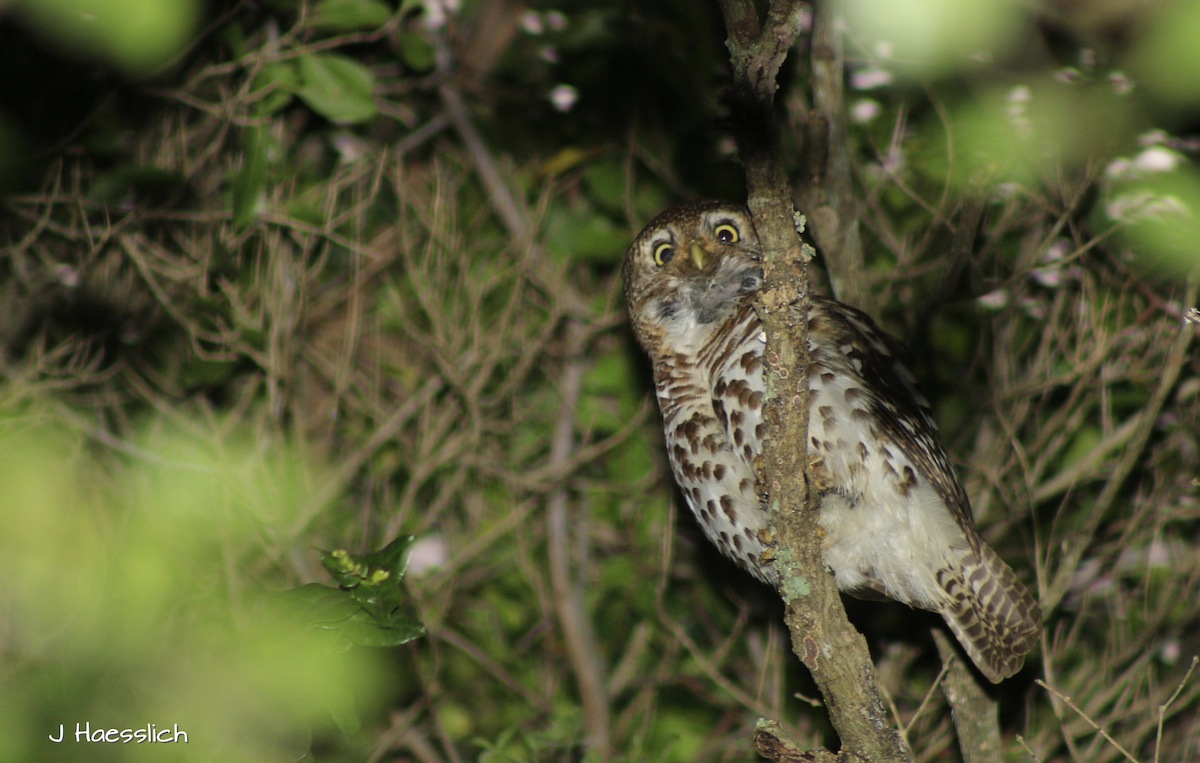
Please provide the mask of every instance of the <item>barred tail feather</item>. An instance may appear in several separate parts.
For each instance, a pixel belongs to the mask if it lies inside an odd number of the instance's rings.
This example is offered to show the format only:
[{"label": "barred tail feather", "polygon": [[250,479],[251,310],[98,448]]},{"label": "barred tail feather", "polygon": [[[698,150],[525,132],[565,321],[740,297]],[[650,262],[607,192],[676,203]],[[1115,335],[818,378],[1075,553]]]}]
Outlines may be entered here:
[{"label": "barred tail feather", "polygon": [[972,553],[962,561],[959,570],[942,570],[938,580],[948,596],[940,613],[977,668],[994,684],[1016,674],[1022,667],[1025,655],[1032,650],[1041,633],[1041,611],[1034,599],[1009,566],[986,544],[980,542],[978,555]]}]

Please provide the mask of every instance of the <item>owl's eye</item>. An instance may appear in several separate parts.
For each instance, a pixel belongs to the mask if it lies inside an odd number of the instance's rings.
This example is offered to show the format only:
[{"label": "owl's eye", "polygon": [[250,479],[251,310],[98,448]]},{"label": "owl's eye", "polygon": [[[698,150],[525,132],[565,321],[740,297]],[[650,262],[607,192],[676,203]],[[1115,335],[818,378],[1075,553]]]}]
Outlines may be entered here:
[{"label": "owl's eye", "polygon": [[715,227],[714,233],[720,243],[729,244],[737,243],[740,238],[739,233],[736,227],[729,223],[723,223]]},{"label": "owl's eye", "polygon": [[664,266],[671,261],[674,255],[674,248],[672,244],[668,243],[661,243],[654,248],[654,258],[655,262],[659,267]]}]

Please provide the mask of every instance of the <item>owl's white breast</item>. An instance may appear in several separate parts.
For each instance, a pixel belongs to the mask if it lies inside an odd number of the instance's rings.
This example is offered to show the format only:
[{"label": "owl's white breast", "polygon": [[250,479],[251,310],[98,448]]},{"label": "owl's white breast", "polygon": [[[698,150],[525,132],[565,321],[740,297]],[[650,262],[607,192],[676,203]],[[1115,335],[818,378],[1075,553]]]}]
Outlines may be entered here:
[{"label": "owl's white breast", "polygon": [[[825,533],[824,558],[843,590],[870,588],[882,591],[894,599],[922,608],[937,609],[944,592],[937,584],[936,571],[966,551],[966,540],[941,498],[897,444],[882,431],[870,409],[870,389],[857,364],[848,358],[843,348],[820,344],[816,338],[811,341],[809,452],[820,456],[834,488],[822,498],[820,522]],[[658,388],[672,469],[690,508],[713,543],[760,578],[774,583],[773,569],[757,565],[764,548],[758,534],[768,526],[767,510],[756,487],[755,459],[761,455],[764,335],[755,313],[747,307],[737,319],[718,327],[680,320],[672,326],[667,344],[680,356],[695,359],[660,375]]]}]

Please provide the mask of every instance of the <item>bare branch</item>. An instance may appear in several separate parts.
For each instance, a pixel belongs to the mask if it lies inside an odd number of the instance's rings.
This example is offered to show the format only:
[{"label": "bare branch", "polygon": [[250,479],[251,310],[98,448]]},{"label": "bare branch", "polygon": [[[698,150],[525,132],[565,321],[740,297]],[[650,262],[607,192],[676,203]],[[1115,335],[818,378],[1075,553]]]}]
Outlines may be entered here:
[{"label": "bare branch", "polygon": [[[611,755],[609,700],[593,629],[584,608],[582,592],[575,583],[568,551],[574,545],[568,527],[569,495],[565,484],[550,497],[547,519],[548,526],[547,535],[554,606],[565,645],[579,689],[588,735],[588,746],[604,761]],[[584,362],[581,356],[584,331],[577,321],[570,321],[567,332],[568,349],[573,355],[563,372],[561,413],[554,432],[550,457],[551,465],[568,462],[574,449],[574,422],[583,379]]]},{"label": "bare branch", "polygon": [[874,669],[863,637],[848,623],[836,584],[821,560],[820,532],[807,474],[808,381],[808,264],[813,251],[801,243],[785,173],[778,159],[778,138],[772,116],[777,75],[797,34],[802,5],[794,0],[773,0],[762,22],[749,0],[720,0],[727,28],[734,83],[730,110],[739,120],[737,137],[748,185],[748,203],[764,253],[764,286],[757,305],[766,335],[766,397],[762,479],[767,489],[776,548],[776,557],[794,650],[814,676],[843,745],[836,758],[828,753],[801,753],[769,741],[759,750],[777,760],[864,759],[878,761],[908,761],[910,757],[902,737],[889,725],[875,686]]},{"label": "bare branch", "polygon": [[822,250],[834,293],[838,299],[867,310],[875,307],[866,276],[865,260],[859,231],[856,199],[852,183],[850,156],[847,145],[843,84],[844,76],[844,53],[841,38],[836,29],[837,21],[829,3],[816,3],[812,36],[812,84],[813,102],[803,134],[803,164],[796,192],[805,213],[812,223],[810,233]]},{"label": "bare branch", "polygon": [[943,691],[952,710],[952,717],[964,763],[1000,763],[1002,756],[998,702],[984,689],[979,675],[961,658],[951,637],[938,626],[931,631],[944,667],[945,678],[942,685]]}]

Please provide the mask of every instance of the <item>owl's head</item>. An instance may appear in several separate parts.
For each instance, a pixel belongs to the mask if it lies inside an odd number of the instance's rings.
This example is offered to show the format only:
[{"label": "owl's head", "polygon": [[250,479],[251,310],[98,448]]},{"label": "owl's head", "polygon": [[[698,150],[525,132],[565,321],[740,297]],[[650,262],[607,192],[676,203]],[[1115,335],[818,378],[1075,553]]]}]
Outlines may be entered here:
[{"label": "owl's head", "polygon": [[762,285],[761,251],[749,212],[744,206],[714,201],[698,201],[670,208],[651,221],[633,242],[626,255],[624,265],[625,292],[636,337],[653,358],[667,352],[685,351],[699,346],[709,334],[740,311]]}]

